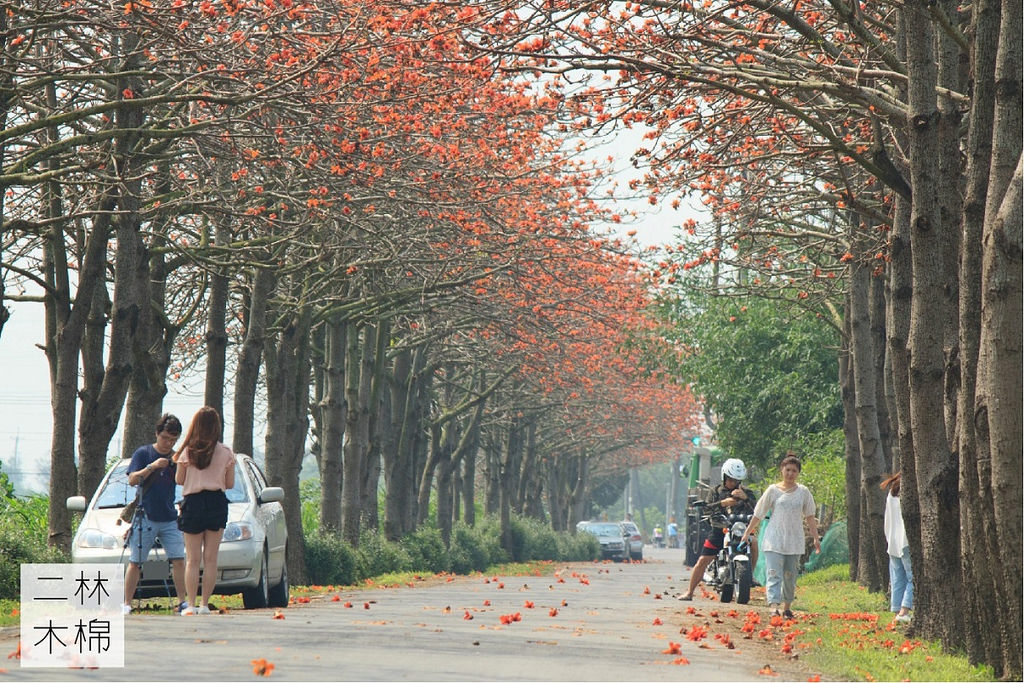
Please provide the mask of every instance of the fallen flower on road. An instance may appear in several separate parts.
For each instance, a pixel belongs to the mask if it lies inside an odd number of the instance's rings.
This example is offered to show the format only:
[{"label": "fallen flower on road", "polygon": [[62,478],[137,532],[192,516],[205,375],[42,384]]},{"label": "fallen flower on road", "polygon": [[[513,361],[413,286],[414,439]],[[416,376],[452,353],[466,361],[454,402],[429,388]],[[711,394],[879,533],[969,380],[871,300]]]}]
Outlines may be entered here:
[{"label": "fallen flower on road", "polygon": [[285,615],[279,610],[275,610],[274,615],[273,613],[272,619],[277,619],[281,620],[285,619]]},{"label": "fallen flower on road", "polygon": [[467,610],[466,609],[463,619],[466,620],[471,620],[474,618],[472,614]]},{"label": "fallen flower on road", "polygon": [[763,668],[758,671],[758,674],[762,675],[771,676],[777,676],[778,674],[774,672],[769,664],[766,664]]},{"label": "fallen flower on road", "polygon": [[534,602],[528,600],[524,602],[524,608],[530,609],[534,608]]},{"label": "fallen flower on road", "polygon": [[350,601],[346,601],[343,606],[346,608],[352,608],[353,606],[351,602]]},{"label": "fallen flower on road", "polygon": [[549,617],[553,617],[557,616],[558,612],[557,608],[552,607],[549,611]]},{"label": "fallen flower on road", "polygon": [[687,665],[690,663],[688,659],[684,657],[676,657],[672,663],[676,665]]},{"label": "fallen flower on road", "polygon": [[263,676],[269,676],[275,667],[275,665],[263,658],[251,660],[254,673]]},{"label": "fallen flower on road", "polygon": [[669,641],[669,647],[662,651],[663,654],[681,655],[681,644]]},{"label": "fallen flower on road", "polygon": [[661,619],[657,617],[656,616],[653,620],[652,624],[657,626],[662,624],[663,623]]}]

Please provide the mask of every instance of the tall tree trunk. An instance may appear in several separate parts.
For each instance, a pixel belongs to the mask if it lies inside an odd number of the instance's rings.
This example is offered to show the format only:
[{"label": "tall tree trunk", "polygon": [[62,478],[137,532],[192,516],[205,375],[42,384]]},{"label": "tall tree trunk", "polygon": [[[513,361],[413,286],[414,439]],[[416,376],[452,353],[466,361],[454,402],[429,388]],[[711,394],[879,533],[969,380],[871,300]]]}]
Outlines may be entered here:
[{"label": "tall tree trunk", "polygon": [[910,412],[915,473],[921,521],[920,558],[915,564],[916,612],[915,623],[920,626],[922,635],[940,638],[946,648],[956,648],[962,641],[954,604],[939,596],[960,592],[958,488],[957,479],[958,467],[947,439],[944,394],[945,361],[944,354],[946,306],[947,277],[943,271],[946,243],[955,237],[955,225],[943,225],[937,160],[940,154],[940,115],[936,101],[937,76],[934,23],[928,12],[929,0],[915,0],[904,5],[905,25],[914,27],[906,36],[908,85],[910,174],[913,191],[910,227],[913,282],[909,338],[910,360]]},{"label": "tall tree trunk", "polygon": [[388,540],[399,540],[413,527],[414,520],[410,520],[410,502],[417,495],[412,473],[414,461],[411,446],[411,430],[419,426],[412,424],[415,406],[413,385],[416,379],[413,371],[414,357],[422,357],[422,349],[412,350],[405,349],[397,353],[393,360],[390,391],[391,411],[391,424],[387,440],[383,447],[383,456],[386,485],[384,531]]},{"label": "tall tree trunk", "polygon": [[575,473],[569,507],[570,515],[568,522],[568,528],[573,531],[577,523],[584,519],[589,499],[589,461],[583,453],[577,453],[571,457],[575,460],[575,465],[572,469]]},{"label": "tall tree trunk", "polygon": [[844,317],[844,330],[839,357],[839,376],[840,392],[844,413],[843,427],[845,448],[845,495],[847,503],[847,533],[850,556],[850,579],[856,581],[860,573],[861,517],[863,513],[861,506],[861,458],[857,428],[856,405],[853,375],[851,313],[850,297],[848,293],[846,299]]},{"label": "tall tree trunk", "polygon": [[[959,271],[960,382],[957,437],[960,489],[961,547],[974,547],[974,551],[961,553],[961,572],[971,581],[965,581],[962,601],[965,645],[971,664],[1002,661],[1002,646],[1019,621],[1004,609],[992,610],[988,606],[1005,603],[998,595],[994,568],[1000,564],[991,487],[990,460],[986,451],[983,458],[977,442],[974,415],[981,320],[982,241],[992,144],[995,94],[994,77],[1000,15],[999,0],[981,0],[973,5],[973,53],[974,95],[971,100],[966,151],[967,164]],[[999,621],[998,638],[993,637],[992,615]],[[997,678],[1004,673],[996,667]]]},{"label": "tall tree trunk", "polygon": [[346,426],[347,438],[344,451],[344,467],[342,489],[342,528],[344,538],[354,546],[359,542],[363,501],[363,486],[369,446],[369,402],[372,377],[372,364],[376,342],[375,327],[368,325],[360,328],[350,323],[347,330],[347,339],[345,373],[346,385]]},{"label": "tall tree trunk", "polygon": [[308,418],[309,384],[311,373],[309,357],[309,335],[312,322],[312,314],[309,305],[300,305],[297,311],[285,316],[283,329],[266,336],[264,350],[267,392],[266,471],[270,484],[284,488],[285,498],[283,503],[288,533],[287,560],[289,579],[299,585],[306,579],[304,532],[302,526],[299,481],[309,423]]},{"label": "tall tree trunk", "polygon": [[[119,422],[133,368],[133,347],[141,316],[149,313],[150,289],[148,255],[140,234],[141,221],[140,210],[144,168],[137,155],[141,129],[146,118],[144,108],[133,98],[122,98],[123,91],[143,93],[143,83],[137,75],[121,75],[116,78],[114,91],[120,99],[114,113],[114,125],[121,133],[114,139],[112,167],[116,172],[118,214],[115,219],[116,242],[112,308],[107,360],[100,385],[87,381],[81,392],[82,408],[79,423],[79,492],[90,498],[105,472],[108,448]],[[115,54],[125,55],[124,74],[131,74],[142,54],[138,51],[139,37],[130,31],[120,34],[112,48]]]},{"label": "tall tree trunk", "polygon": [[[209,290],[205,339],[206,349],[206,368],[204,398],[205,405],[212,407],[223,417],[224,395],[228,338],[226,328],[229,280],[226,267],[218,267],[208,274]],[[216,245],[223,247],[230,242],[230,230],[222,220],[216,224],[214,241]]]},{"label": "tall tree trunk", "polygon": [[[160,417],[164,398],[167,392],[166,381],[173,345],[179,329],[167,320],[165,302],[166,265],[162,251],[155,250],[150,254],[150,276],[149,307],[142,311],[133,351],[134,369],[129,386],[125,409],[121,457],[128,458],[139,446],[152,442],[156,424]],[[164,239],[156,236],[153,246],[163,246]]]},{"label": "tall tree trunk", "polygon": [[860,513],[860,549],[858,553],[858,580],[872,591],[881,591],[887,584],[887,554],[883,544],[884,494],[879,488],[885,468],[884,455],[879,433],[875,359],[876,355],[873,342],[871,314],[871,266],[860,258],[854,264],[850,280],[851,349],[858,442],[861,466],[860,479],[860,498],[862,502]]},{"label": "tall tree trunk", "polygon": [[325,531],[339,532],[342,526],[341,497],[343,477],[343,449],[346,417],[345,388],[345,352],[347,337],[347,324],[337,317],[327,321],[325,338],[324,393],[320,406],[323,426],[319,463],[320,479],[320,528]]},{"label": "tall tree trunk", "polygon": [[363,481],[361,482],[363,515],[362,524],[364,528],[377,532],[380,528],[379,509],[379,486],[381,470],[381,445],[383,425],[383,413],[382,406],[385,395],[385,370],[387,358],[387,351],[391,341],[391,329],[388,320],[380,319],[375,322],[374,344],[371,358],[364,358],[364,368],[369,377],[369,389],[366,401],[368,406],[365,427],[367,438],[367,455]]},{"label": "tall tree trunk", "polygon": [[277,279],[272,268],[256,267],[253,274],[252,283],[244,316],[245,331],[237,362],[234,393],[234,425],[232,441],[233,451],[253,455],[253,437],[255,421],[255,406],[260,366],[266,340],[267,320],[267,303],[277,284]]},{"label": "tall tree trunk", "polygon": [[1020,132],[1024,115],[1024,86],[1022,82],[1022,7],[1016,2],[1003,2],[995,71],[995,107],[990,171],[983,238],[981,333],[979,344],[978,389],[975,405],[975,422],[978,427],[979,459],[988,455],[991,460],[991,481],[999,552],[996,579],[997,590],[1010,619],[1003,626],[1003,676],[1020,679],[1022,647],[1020,621],[1012,616],[1021,614],[1022,557],[1021,550],[1022,526],[1021,460],[1022,370],[1022,218],[1022,143]]},{"label": "tall tree trunk", "polygon": [[470,527],[475,526],[475,488],[476,466],[479,455],[479,432],[463,462],[462,484],[463,506],[463,522]]},{"label": "tall tree trunk", "polygon": [[[75,439],[76,409],[79,385],[79,356],[88,319],[93,314],[92,307],[96,291],[104,291],[104,270],[114,201],[108,195],[100,199],[97,216],[87,237],[78,275],[77,294],[72,301],[62,223],[56,220],[44,236],[44,276],[48,287],[45,299],[46,354],[50,376],[52,428],[51,438],[48,525],[48,543],[67,552],[71,550],[71,518],[65,503],[67,497],[77,494],[78,475],[75,460]],[[62,205],[57,184],[47,184],[47,213],[55,218],[62,215]]]}]

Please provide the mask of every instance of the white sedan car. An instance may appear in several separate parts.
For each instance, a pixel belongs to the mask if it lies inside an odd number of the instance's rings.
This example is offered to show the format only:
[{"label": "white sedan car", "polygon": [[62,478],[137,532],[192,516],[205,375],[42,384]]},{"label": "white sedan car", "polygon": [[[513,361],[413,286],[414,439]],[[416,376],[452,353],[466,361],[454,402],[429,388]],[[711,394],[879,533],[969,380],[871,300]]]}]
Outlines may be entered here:
[{"label": "white sedan car", "polygon": [[[282,502],[285,492],[279,487],[271,487],[256,462],[248,455],[236,454],[235,485],[226,493],[229,502],[228,519],[218,554],[218,577],[215,594],[242,594],[245,608],[288,607],[289,587],[286,558],[287,533]],[[128,525],[120,520],[122,509],[135,498],[136,488],[128,483],[129,459],[124,459],[109,470],[89,503],[81,495],[67,499],[67,509],[85,513],[72,544],[72,561],[76,563],[118,563],[127,565],[130,555],[126,540]],[[144,563],[136,597],[174,596],[175,591],[170,575],[170,564],[158,540]],[[176,501],[181,502],[181,486],[176,487]]]}]

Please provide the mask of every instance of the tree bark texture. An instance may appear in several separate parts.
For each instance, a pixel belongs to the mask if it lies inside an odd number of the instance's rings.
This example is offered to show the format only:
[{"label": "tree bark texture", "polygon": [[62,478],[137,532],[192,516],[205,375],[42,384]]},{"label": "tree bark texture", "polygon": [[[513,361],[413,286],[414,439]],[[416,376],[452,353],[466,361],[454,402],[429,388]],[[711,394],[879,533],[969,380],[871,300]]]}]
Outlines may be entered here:
[{"label": "tree bark texture", "polygon": [[300,305],[296,312],[283,315],[283,326],[275,333],[266,335],[264,351],[267,389],[266,472],[271,485],[282,487],[285,491],[284,508],[288,533],[288,550],[287,557],[289,577],[296,585],[306,581],[304,532],[302,527],[299,477],[305,452],[305,441],[308,430],[309,386],[311,371],[309,356],[309,346],[312,315],[309,305]]},{"label": "tree bark texture", "polygon": [[277,278],[270,268],[256,267],[253,272],[251,290],[248,297],[249,304],[244,314],[245,332],[238,356],[234,392],[234,422],[232,446],[236,452],[252,455],[256,396],[260,367],[266,341],[267,319],[267,302],[277,286]]},{"label": "tree bark texture", "polygon": [[320,485],[320,525],[322,530],[336,532],[341,531],[341,496],[343,477],[343,453],[346,417],[345,388],[345,346],[347,338],[347,324],[339,318],[332,318],[326,324],[324,359],[324,395],[319,407],[323,426],[319,457]]},{"label": "tree bark texture", "polygon": [[[207,275],[209,283],[208,290],[207,319],[205,338],[206,352],[206,368],[204,398],[205,405],[212,407],[223,417],[224,395],[228,339],[226,326],[229,280],[227,274],[227,268],[222,266],[212,269]],[[230,240],[230,230],[222,221],[217,223],[215,230],[215,243],[219,246],[226,246]]]},{"label": "tree bark texture", "polygon": [[960,588],[957,464],[948,442],[945,417],[945,326],[939,323],[946,320],[948,276],[943,272],[945,243],[954,238],[956,225],[943,224],[939,193],[942,187],[938,161],[941,151],[940,113],[936,103],[937,65],[935,26],[929,16],[926,0],[907,3],[905,25],[914,27],[906,36],[908,85],[910,173],[913,192],[910,228],[913,281],[909,338],[910,360],[910,423],[914,446],[914,463],[921,518],[921,571],[915,574],[917,620],[923,635],[940,638],[947,648],[957,647],[963,638],[960,629],[953,629],[956,619],[953,606],[940,596]]}]

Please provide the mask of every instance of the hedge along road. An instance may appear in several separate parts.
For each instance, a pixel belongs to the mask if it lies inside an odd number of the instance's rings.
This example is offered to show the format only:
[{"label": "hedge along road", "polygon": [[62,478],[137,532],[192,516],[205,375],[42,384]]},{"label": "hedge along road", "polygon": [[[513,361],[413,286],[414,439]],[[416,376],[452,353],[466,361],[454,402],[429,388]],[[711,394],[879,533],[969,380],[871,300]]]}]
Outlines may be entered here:
[{"label": "hedge along road", "polygon": [[[284,610],[240,610],[206,616],[132,615],[126,617],[126,666],[122,669],[31,669],[18,667],[14,659],[7,659],[5,679],[33,681],[51,680],[184,681],[254,680],[253,659],[272,663],[271,680],[359,681],[492,681],[716,681],[767,680],[760,670],[769,662],[779,680],[806,680],[808,673],[752,640],[736,641],[730,650],[714,638],[715,624],[685,613],[690,605],[704,613],[731,608],[711,601],[680,602],[674,598],[684,589],[690,572],[682,567],[683,551],[645,547],[644,563],[553,564],[551,572],[541,576],[464,576],[428,579],[410,586],[333,591]],[[707,622],[707,637],[691,641],[680,629]],[[0,635],[7,653],[17,648],[17,629],[10,628]],[[752,609],[764,612],[762,596],[747,606],[730,606],[745,614]],[[678,654],[667,652],[677,643]]]}]

